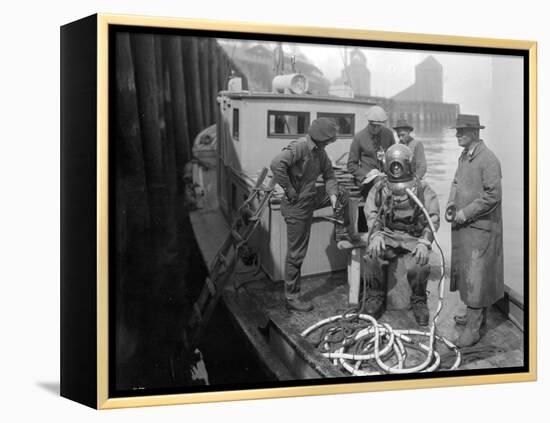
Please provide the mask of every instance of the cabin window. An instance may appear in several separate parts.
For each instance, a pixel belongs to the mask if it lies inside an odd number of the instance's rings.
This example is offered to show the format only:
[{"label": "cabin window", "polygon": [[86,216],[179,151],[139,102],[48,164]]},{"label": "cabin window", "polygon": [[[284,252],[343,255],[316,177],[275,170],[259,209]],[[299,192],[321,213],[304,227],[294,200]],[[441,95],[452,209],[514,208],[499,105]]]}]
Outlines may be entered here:
[{"label": "cabin window", "polygon": [[239,140],[239,109],[234,107],[233,112],[232,132],[233,137],[235,140]]},{"label": "cabin window", "polygon": [[321,119],[321,117],[330,119],[336,127],[337,131],[337,135],[341,137],[352,137],[355,132],[354,124],[355,126],[355,118],[354,114],[332,113],[317,113],[317,117]]},{"label": "cabin window", "polygon": [[302,136],[306,134],[309,127],[310,115],[308,112],[297,112],[275,111],[268,111],[268,137],[273,137]]}]

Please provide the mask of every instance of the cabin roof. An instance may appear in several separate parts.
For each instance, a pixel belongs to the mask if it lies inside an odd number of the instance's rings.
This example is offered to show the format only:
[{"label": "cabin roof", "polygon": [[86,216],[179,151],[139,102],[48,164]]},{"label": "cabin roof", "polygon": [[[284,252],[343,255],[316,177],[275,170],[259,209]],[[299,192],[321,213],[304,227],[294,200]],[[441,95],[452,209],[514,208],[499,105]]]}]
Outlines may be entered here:
[{"label": "cabin roof", "polygon": [[363,99],[321,95],[305,94],[297,95],[299,94],[287,94],[254,92],[244,91],[236,92],[222,91],[220,94],[232,99],[243,100],[267,100],[294,101],[292,100],[301,101],[316,101],[355,104],[372,106],[377,104],[376,102]]}]

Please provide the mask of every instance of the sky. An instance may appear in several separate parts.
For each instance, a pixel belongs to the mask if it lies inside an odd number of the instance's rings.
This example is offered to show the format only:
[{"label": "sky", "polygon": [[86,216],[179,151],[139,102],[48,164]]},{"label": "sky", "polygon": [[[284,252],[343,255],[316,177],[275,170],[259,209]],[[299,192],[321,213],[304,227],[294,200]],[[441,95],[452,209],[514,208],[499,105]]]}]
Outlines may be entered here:
[{"label": "sky", "polygon": [[[443,77],[444,81],[443,94],[444,102],[460,104],[461,113],[481,115],[482,119],[490,114],[491,92],[494,56],[485,54],[446,53],[415,50],[406,50],[383,48],[361,48],[367,59],[367,66],[371,73],[371,94],[374,96],[391,97],[414,83],[415,76],[414,71],[415,66],[431,54],[443,67]],[[300,44],[284,43],[284,49],[287,54],[298,51],[306,55],[309,60],[318,67],[331,82],[341,76],[341,72],[344,66],[345,47],[322,44]],[[276,45],[270,42],[261,42],[272,48]],[[351,46],[346,49],[349,52],[355,47]],[[233,43],[234,39],[225,41]]]},{"label": "sky", "polygon": [[[375,96],[391,97],[414,83],[415,76],[414,71],[415,66],[431,54],[443,67],[443,75],[444,83],[443,92],[445,102],[460,104],[462,112],[472,114],[486,115],[488,105],[492,71],[492,61],[490,55],[433,52],[375,48],[362,49],[367,59],[367,66],[371,72],[371,93]],[[307,45],[300,45],[300,49],[314,64],[320,68],[329,80],[339,77],[343,66],[343,47],[334,47]]]}]

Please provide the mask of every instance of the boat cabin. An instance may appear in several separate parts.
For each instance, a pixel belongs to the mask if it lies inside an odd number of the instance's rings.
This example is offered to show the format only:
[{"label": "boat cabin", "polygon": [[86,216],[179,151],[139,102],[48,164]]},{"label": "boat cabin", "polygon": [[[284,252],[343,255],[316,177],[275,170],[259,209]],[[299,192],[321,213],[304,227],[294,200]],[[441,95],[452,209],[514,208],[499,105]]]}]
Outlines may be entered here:
[{"label": "boat cabin", "polygon": [[[337,141],[329,145],[326,150],[335,167],[337,177],[349,185],[353,185],[352,177],[346,171],[347,157],[354,134],[367,125],[366,112],[374,103],[362,100],[332,96],[321,96],[288,92],[278,93],[256,93],[245,91],[222,91],[218,97],[222,123],[218,129],[218,199],[221,210],[229,219],[247,197],[256,177],[264,167],[268,167],[272,159],[293,140],[306,135],[311,122],[317,118],[324,117],[331,119],[337,127]],[[286,250],[286,226],[280,212],[280,198],[283,191],[279,191],[263,215],[261,226],[255,235],[251,245],[260,257],[262,268],[272,280],[282,280]],[[302,269],[304,276],[345,269],[347,265],[347,254],[337,249],[333,235],[334,225],[326,221],[314,220],[308,253]],[[332,208],[316,210],[316,217],[332,214]],[[324,190],[323,183],[320,179],[318,189]]]}]

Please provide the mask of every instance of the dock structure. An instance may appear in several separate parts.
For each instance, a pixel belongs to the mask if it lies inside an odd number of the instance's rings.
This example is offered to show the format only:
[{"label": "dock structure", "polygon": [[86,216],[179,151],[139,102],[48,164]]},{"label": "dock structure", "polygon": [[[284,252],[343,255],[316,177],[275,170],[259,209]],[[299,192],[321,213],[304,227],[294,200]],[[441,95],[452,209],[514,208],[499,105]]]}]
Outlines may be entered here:
[{"label": "dock structure", "polygon": [[379,104],[388,114],[388,126],[392,127],[398,120],[403,119],[410,123],[414,127],[416,132],[425,134],[436,133],[453,125],[456,121],[456,117],[460,111],[460,106],[455,103],[449,103],[421,100],[397,100],[393,98],[379,97],[374,97],[370,96],[363,99]]},{"label": "dock structure", "polygon": [[366,56],[359,49],[353,49],[350,54],[350,63],[342,72],[342,77],[335,82],[348,84],[353,91],[356,98],[364,99],[375,103],[384,108],[388,115],[388,126],[392,126],[400,119],[404,119],[412,125],[418,133],[432,133],[451,126],[455,121],[461,107],[455,103],[447,103],[443,101],[443,67],[431,54],[414,67],[415,77],[414,83],[392,96],[385,97],[373,95],[371,91],[371,74],[367,66]]}]

